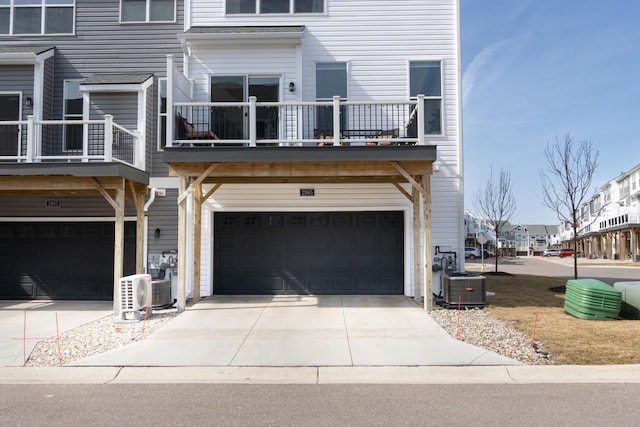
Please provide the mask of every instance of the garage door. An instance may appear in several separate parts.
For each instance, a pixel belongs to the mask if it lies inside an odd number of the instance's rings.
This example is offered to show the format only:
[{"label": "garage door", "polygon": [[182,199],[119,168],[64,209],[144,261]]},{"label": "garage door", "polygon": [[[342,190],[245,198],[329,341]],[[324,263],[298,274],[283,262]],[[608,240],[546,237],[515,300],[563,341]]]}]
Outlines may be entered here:
[{"label": "garage door", "polygon": [[220,294],[403,294],[403,263],[404,241],[403,212],[340,212],[336,213],[216,213],[214,217],[214,292]]},{"label": "garage door", "polygon": [[[71,299],[104,300],[113,299],[114,222],[75,223],[65,222],[46,222],[44,223],[0,223],[0,298],[9,299]],[[125,275],[135,273],[135,223],[128,221],[125,225]]]}]

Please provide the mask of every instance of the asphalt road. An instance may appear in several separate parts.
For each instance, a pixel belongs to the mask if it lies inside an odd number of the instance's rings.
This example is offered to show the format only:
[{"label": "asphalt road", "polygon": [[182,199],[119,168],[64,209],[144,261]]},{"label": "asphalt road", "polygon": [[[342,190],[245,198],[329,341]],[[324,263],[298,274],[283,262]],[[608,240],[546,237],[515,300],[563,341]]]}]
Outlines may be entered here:
[{"label": "asphalt road", "polygon": [[[519,257],[517,258],[499,258],[498,271],[514,274],[526,274],[538,276],[573,278],[574,274],[573,258],[543,257]],[[604,262],[596,260],[584,260],[578,259],[578,278],[594,278],[612,284],[617,281],[640,281],[640,266],[636,266],[626,263]],[[484,269],[481,260],[465,261],[466,270],[475,272],[486,271],[495,271],[495,258],[484,259]]]},{"label": "asphalt road", "polygon": [[388,426],[393,425],[468,426],[510,425],[551,426],[569,425],[592,426],[614,425],[619,427],[638,425],[640,410],[637,405],[640,385],[623,384],[487,385],[288,385],[168,384],[162,385],[30,385],[0,386],[0,412],[4,426],[80,426],[151,425],[163,426],[196,425],[254,426],[265,425],[328,426],[347,425]]}]

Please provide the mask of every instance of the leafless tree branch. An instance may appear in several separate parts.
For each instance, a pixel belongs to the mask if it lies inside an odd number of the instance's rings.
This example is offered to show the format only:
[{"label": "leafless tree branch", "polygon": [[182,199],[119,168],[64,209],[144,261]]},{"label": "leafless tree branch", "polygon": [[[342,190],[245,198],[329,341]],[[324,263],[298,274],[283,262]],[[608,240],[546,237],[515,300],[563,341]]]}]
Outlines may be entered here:
[{"label": "leafless tree branch", "polygon": [[[566,135],[562,142],[556,138],[554,142],[548,143],[544,152],[548,167],[540,172],[543,196],[543,204],[556,213],[558,220],[569,225],[573,230],[573,241],[574,249],[577,253],[578,230],[581,216],[578,209],[593,196],[592,187],[592,180],[598,165],[597,160],[599,153],[595,151],[590,141],[583,141],[579,143],[575,143],[570,135]],[[574,256],[574,277],[578,278],[577,260]]]},{"label": "leafless tree branch", "polygon": [[[512,190],[512,186],[510,177],[510,173],[501,169],[498,182],[494,184],[493,173],[493,168],[491,168],[489,177],[485,186],[478,189],[474,196],[474,210],[493,227],[496,234],[496,240],[514,214],[516,210],[516,205]],[[495,267],[495,271],[498,272],[498,255],[496,252]]]}]

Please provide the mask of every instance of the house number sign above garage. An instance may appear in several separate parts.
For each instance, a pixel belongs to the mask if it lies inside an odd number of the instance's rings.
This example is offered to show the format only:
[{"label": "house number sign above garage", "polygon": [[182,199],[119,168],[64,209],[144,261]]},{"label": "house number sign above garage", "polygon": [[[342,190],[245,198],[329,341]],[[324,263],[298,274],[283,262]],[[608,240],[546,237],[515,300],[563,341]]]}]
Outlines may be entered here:
[{"label": "house number sign above garage", "polygon": [[303,197],[311,197],[315,196],[315,189],[311,188],[305,189],[307,188],[302,188],[304,189],[300,189],[300,196]]},{"label": "house number sign above garage", "polygon": [[46,208],[60,208],[61,206],[61,201],[59,200],[46,200]]}]

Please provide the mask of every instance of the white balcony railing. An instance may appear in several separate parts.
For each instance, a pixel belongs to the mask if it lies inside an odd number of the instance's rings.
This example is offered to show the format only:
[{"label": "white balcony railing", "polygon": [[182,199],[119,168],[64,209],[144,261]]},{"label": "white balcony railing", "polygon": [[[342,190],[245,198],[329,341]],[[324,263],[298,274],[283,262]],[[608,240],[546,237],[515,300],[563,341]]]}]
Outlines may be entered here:
[{"label": "white balcony railing", "polygon": [[106,115],[104,120],[36,120],[30,115],[27,121],[0,121],[0,161],[24,163],[68,162],[120,162],[142,170],[145,169],[144,142],[138,133],[127,129],[113,122],[112,115]]},{"label": "white balcony railing", "polygon": [[282,102],[258,102],[254,96],[247,102],[215,103],[211,102],[176,102],[173,109],[175,120],[169,129],[173,128],[173,138],[168,138],[167,146],[237,146],[250,147],[263,146],[276,147],[280,146],[353,145],[424,145],[424,98],[421,94],[416,100],[393,102],[361,102],[343,101],[338,96],[329,101],[288,103]]}]

